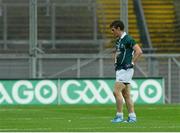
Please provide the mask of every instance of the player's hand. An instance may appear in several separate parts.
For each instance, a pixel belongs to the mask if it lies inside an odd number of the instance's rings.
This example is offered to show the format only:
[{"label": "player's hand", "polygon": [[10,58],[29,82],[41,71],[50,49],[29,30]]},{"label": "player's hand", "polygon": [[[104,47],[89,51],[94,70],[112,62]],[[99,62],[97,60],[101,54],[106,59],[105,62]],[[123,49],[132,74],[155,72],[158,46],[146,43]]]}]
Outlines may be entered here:
[{"label": "player's hand", "polygon": [[115,71],[117,70],[117,63],[114,63]]},{"label": "player's hand", "polygon": [[135,65],[134,62],[130,63],[134,66]]}]

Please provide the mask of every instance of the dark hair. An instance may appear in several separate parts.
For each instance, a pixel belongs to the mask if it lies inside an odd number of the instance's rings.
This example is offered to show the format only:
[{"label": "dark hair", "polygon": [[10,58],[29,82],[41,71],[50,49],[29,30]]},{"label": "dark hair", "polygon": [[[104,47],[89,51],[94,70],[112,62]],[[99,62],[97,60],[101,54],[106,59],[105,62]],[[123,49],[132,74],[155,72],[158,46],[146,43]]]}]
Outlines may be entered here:
[{"label": "dark hair", "polygon": [[120,27],[120,30],[124,30],[124,26],[123,22],[119,20],[117,20],[113,21],[110,25],[110,28],[114,27],[114,28],[118,29],[116,28]]}]

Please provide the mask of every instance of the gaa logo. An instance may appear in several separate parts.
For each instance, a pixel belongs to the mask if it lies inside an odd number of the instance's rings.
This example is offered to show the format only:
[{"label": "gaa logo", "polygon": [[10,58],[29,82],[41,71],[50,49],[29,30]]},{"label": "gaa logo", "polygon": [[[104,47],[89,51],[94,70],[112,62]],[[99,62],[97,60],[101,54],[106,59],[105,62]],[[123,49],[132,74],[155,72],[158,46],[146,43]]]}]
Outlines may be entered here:
[{"label": "gaa logo", "polygon": [[38,102],[42,104],[49,104],[56,100],[57,98],[57,88],[56,84],[51,81],[47,80],[43,80],[36,83],[38,84],[33,84],[32,82],[26,80],[22,80],[15,82],[15,83],[12,87],[11,95],[10,93],[9,95],[2,83],[0,83],[0,103],[5,102],[9,103],[7,104],[12,104],[16,102],[16,103],[21,104],[37,103]]},{"label": "gaa logo", "polygon": [[64,82],[62,86],[61,85],[61,90],[60,92],[62,99],[65,102],[63,103],[74,104],[81,103],[92,104],[96,102],[98,103],[105,104],[111,102],[115,102],[114,96],[113,96],[111,88],[105,81],[101,80],[97,80],[93,82],[94,81],[86,80],[79,81],[77,80],[69,80],[65,82]]},{"label": "gaa logo", "polygon": [[[25,80],[20,80],[12,83],[11,82],[7,82],[4,84],[0,82],[0,104],[56,104],[58,103],[63,104],[110,104],[115,103],[115,99],[112,92],[113,92],[114,80],[60,80],[60,82],[51,80],[39,80],[35,81]],[[131,92],[132,98],[134,102],[141,103],[163,103],[163,87],[162,82],[157,80],[150,79],[148,80],[136,80],[132,81],[131,86],[132,87]]]},{"label": "gaa logo", "polygon": [[159,101],[160,101],[163,95],[163,90],[162,86],[158,81],[154,80],[144,80],[144,82],[142,82],[138,87],[138,85],[134,80],[131,84],[132,88],[131,94],[132,92],[133,101],[138,101],[136,100],[141,99],[143,102],[153,104],[151,103],[155,103]]},{"label": "gaa logo", "polygon": [[162,88],[161,86],[157,81],[153,80],[147,80],[141,84],[140,89],[140,95],[143,100],[148,103],[157,103],[155,102],[159,101],[162,96]]},{"label": "gaa logo", "polygon": [[[66,81],[62,84],[60,92],[61,96],[61,102],[68,104],[78,104],[83,103],[88,104],[101,103],[99,104],[115,103],[115,100],[112,92],[113,92],[113,81],[110,85],[110,80],[95,80],[97,81],[89,80],[70,80]],[[131,85],[132,87],[131,92],[132,98],[134,102],[143,103],[151,103],[149,104],[156,103],[162,101],[162,90],[163,90],[161,85],[158,81],[154,80],[144,80],[140,83],[134,81],[132,81]]]}]

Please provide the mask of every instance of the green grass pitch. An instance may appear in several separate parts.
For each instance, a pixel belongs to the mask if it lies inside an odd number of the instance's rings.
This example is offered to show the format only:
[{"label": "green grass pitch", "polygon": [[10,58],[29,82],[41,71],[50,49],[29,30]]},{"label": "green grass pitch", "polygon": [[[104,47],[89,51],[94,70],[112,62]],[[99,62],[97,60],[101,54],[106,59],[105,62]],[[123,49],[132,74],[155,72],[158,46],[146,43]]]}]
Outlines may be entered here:
[{"label": "green grass pitch", "polygon": [[[171,131],[180,132],[180,105],[169,105],[137,105],[135,106],[138,119],[138,123],[122,123],[114,124],[109,121],[114,117],[115,113],[115,105],[60,105],[58,106],[54,105],[32,106],[28,105],[24,106],[0,106],[0,132],[8,131],[12,132],[24,132],[28,131],[29,132],[33,131],[44,132],[51,132],[55,131],[62,132],[122,132],[129,132],[133,131],[136,132],[140,131],[147,132],[153,131],[154,132],[158,131],[164,132]],[[124,107],[125,117],[127,119],[127,111]]]}]

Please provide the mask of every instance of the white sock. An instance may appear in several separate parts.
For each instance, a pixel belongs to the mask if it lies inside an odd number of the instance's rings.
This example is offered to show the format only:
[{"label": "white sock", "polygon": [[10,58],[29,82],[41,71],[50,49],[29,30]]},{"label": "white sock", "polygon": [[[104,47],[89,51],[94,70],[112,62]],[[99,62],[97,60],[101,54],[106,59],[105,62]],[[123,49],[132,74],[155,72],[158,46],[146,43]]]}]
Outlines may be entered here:
[{"label": "white sock", "polygon": [[136,115],[133,111],[132,113],[129,113],[129,117],[136,117]]},{"label": "white sock", "polygon": [[122,117],[123,119],[123,113],[122,112],[118,112],[117,111],[116,116]]}]

